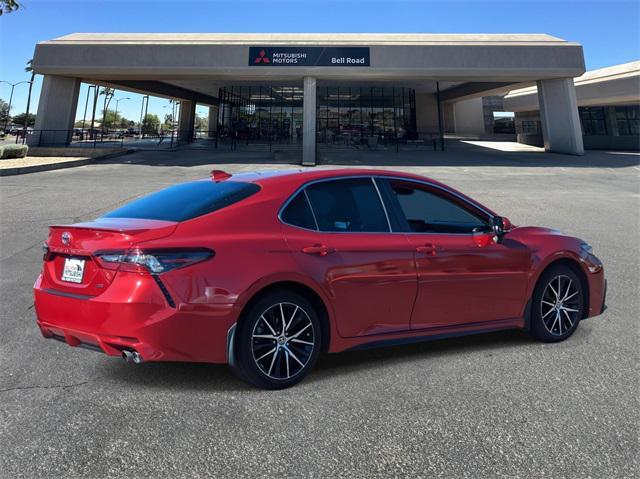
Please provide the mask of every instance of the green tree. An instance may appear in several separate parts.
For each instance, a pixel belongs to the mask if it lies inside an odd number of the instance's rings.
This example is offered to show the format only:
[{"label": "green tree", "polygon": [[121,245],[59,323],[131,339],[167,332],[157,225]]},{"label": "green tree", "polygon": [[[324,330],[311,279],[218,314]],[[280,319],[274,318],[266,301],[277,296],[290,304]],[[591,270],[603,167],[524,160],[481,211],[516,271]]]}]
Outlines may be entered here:
[{"label": "green tree", "polygon": [[112,110],[109,110],[105,112],[103,110],[104,127],[108,129],[115,128],[126,128],[130,122],[121,115]]},{"label": "green tree", "polygon": [[0,100],[0,124],[4,125],[7,120],[8,120],[9,116],[9,107],[8,103],[1,99]]},{"label": "green tree", "polygon": [[134,124],[134,122],[127,119],[119,115],[120,117],[118,124],[118,128],[122,129],[126,129],[132,127]]},{"label": "green tree", "polygon": [[[25,113],[20,113],[22,114],[15,115],[12,117],[14,124],[22,126],[25,126],[25,119],[27,118],[27,114]],[[31,127],[35,125],[35,115],[30,113],[29,115],[28,113],[28,120],[27,127]]]},{"label": "green tree", "polygon": [[154,114],[148,114],[143,118],[142,129],[143,133],[148,135],[151,134],[157,134],[159,130],[160,126],[160,120],[158,116]]},{"label": "green tree", "polygon": [[21,4],[16,0],[0,0],[0,17],[4,14],[10,13],[20,8]]},{"label": "green tree", "polygon": [[200,116],[196,114],[195,119],[195,129],[198,130],[207,130],[208,126],[208,117],[200,117]]},{"label": "green tree", "polygon": [[164,118],[163,129],[166,131],[171,131],[172,129],[173,122],[173,118],[172,114],[165,114]]}]

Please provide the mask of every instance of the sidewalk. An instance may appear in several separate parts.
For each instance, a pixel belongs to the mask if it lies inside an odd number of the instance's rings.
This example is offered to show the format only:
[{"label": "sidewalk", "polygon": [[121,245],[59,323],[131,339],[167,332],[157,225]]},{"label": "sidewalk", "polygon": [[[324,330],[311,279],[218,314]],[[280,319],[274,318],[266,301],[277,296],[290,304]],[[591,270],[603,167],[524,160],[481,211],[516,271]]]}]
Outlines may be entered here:
[{"label": "sidewalk", "polygon": [[[117,148],[94,150],[88,150],[85,155],[81,155],[78,150],[48,148],[48,149],[33,148],[29,151],[34,154],[24,158],[0,160],[0,176],[6,176],[59,169],[81,166],[91,163],[98,160],[116,157],[130,152],[130,150]],[[52,156],[41,156],[43,153]]]}]

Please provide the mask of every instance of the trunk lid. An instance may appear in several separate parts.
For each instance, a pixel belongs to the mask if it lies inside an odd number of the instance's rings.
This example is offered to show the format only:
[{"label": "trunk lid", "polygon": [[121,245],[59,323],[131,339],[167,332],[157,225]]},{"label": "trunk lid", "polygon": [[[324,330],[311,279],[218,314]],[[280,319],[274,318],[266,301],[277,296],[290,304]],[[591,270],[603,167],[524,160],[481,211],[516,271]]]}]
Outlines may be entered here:
[{"label": "trunk lid", "polygon": [[51,225],[47,243],[49,252],[43,266],[43,277],[46,287],[67,294],[92,297],[101,294],[112,283],[116,271],[101,268],[93,256],[97,251],[127,250],[142,242],[162,238],[170,235],[176,230],[177,222],[127,218],[100,218],[93,221],[68,225]]}]

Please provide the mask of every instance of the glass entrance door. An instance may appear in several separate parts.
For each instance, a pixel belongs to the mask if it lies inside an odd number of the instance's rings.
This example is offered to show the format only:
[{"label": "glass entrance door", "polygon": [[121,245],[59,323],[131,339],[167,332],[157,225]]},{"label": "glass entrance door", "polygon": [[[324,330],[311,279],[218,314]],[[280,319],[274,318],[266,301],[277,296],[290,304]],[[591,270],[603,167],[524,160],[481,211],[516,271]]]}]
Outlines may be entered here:
[{"label": "glass entrance door", "polygon": [[416,138],[415,101],[415,93],[413,89],[406,88],[380,87],[319,87],[317,94],[317,140],[319,144],[327,146],[357,147],[374,145]]},{"label": "glass entrance door", "polygon": [[263,143],[271,145],[301,145],[302,135],[303,88],[294,86],[232,86],[219,89],[220,103],[218,121],[218,130],[219,140],[223,142],[228,141],[234,146],[239,146]]}]

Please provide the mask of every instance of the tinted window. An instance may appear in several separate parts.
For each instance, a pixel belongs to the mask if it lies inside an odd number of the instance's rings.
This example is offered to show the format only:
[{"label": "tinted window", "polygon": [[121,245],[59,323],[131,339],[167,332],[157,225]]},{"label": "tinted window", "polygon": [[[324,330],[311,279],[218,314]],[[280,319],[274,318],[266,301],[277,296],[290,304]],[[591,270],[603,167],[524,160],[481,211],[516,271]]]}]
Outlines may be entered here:
[{"label": "tinted window", "polygon": [[134,218],[173,221],[180,222],[210,213],[230,205],[248,197],[260,190],[258,184],[228,181],[217,183],[213,181],[195,181],[176,185],[148,195],[125,205],[104,215],[104,217],[121,218]]},{"label": "tinted window", "polygon": [[315,230],[316,226],[314,218],[305,194],[303,192],[299,192],[293,200],[292,199],[282,213],[282,220],[286,223],[292,225]]},{"label": "tinted window", "polygon": [[388,232],[389,228],[384,211],[377,192],[370,178],[358,178],[356,179],[346,179],[315,183],[306,188],[320,231],[365,232]]},{"label": "tinted window", "polygon": [[410,232],[427,233],[470,233],[476,230],[484,230],[488,224],[476,215],[452,201],[440,195],[409,183],[391,181],[391,188],[399,206],[407,222],[406,230]]}]

